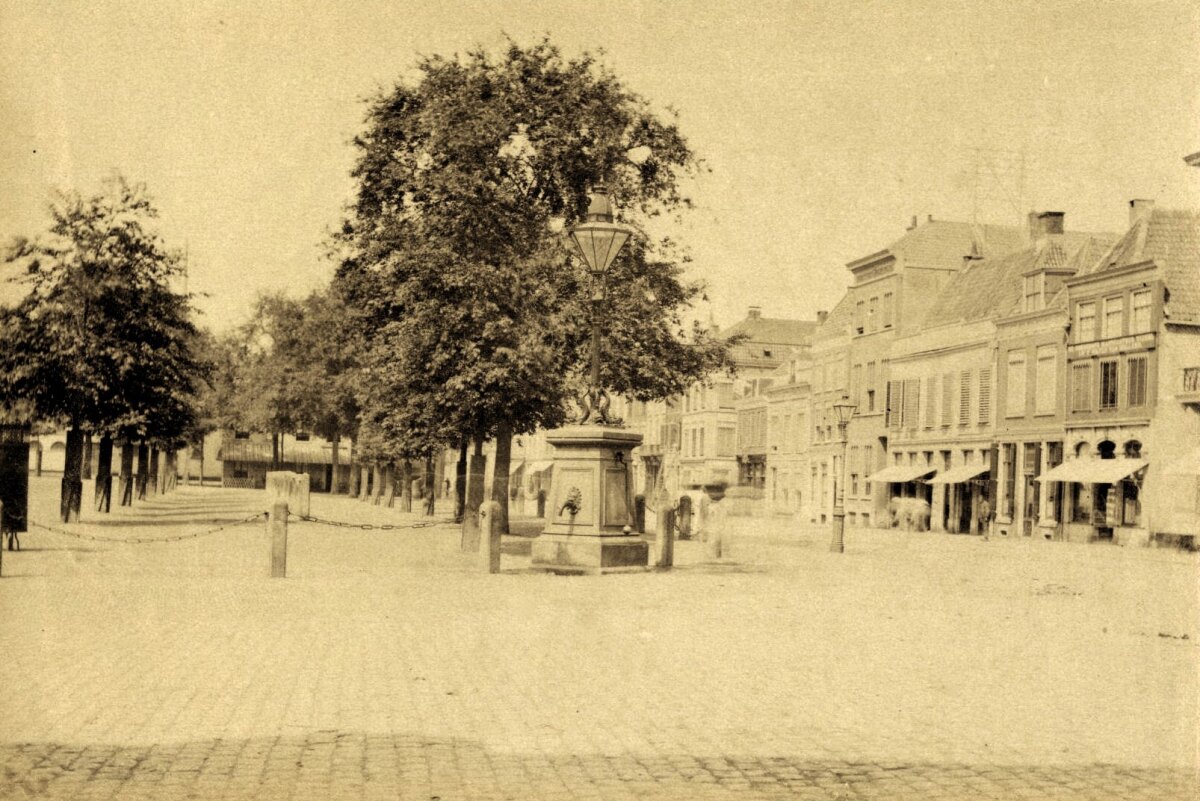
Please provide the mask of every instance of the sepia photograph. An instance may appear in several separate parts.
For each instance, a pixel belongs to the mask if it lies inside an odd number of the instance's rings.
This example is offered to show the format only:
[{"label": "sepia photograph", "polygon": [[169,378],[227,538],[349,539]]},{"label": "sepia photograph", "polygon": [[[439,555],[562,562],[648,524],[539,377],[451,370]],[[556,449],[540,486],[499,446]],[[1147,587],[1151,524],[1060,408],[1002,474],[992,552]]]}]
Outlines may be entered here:
[{"label": "sepia photograph", "polygon": [[1200,801],[1200,6],[1192,0],[749,0],[463,0],[444,3],[407,0],[0,0],[0,801]]}]

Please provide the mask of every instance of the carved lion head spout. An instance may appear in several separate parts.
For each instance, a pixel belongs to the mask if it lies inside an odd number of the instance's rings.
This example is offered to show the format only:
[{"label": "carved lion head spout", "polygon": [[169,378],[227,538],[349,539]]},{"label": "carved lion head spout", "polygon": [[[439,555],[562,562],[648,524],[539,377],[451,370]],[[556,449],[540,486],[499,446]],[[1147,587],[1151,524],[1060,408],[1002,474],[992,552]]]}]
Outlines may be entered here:
[{"label": "carved lion head spout", "polygon": [[571,487],[567,494],[565,501],[559,510],[559,514],[566,510],[572,518],[580,511],[582,504],[582,492],[576,487]]}]

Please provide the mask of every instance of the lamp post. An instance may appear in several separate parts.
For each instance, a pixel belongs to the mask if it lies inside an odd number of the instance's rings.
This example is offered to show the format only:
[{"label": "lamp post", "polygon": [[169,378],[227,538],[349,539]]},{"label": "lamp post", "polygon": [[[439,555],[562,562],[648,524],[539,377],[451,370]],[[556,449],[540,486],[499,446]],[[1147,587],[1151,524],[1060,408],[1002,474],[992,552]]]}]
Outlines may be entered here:
[{"label": "lamp post", "polygon": [[593,422],[603,425],[609,422],[607,414],[609,400],[601,385],[600,377],[601,333],[600,320],[605,293],[604,281],[606,272],[631,235],[631,229],[614,221],[613,209],[606,185],[600,183],[591,192],[585,221],[574,226],[568,232],[577,251],[585,263],[594,283],[591,301],[591,367],[589,387],[583,405],[581,424]]},{"label": "lamp post", "polygon": [[[834,470],[834,504],[832,516],[833,533],[830,548],[831,552],[844,553],[844,487],[839,475],[839,470]],[[848,423],[857,407],[847,396],[843,395],[841,399],[833,404],[833,408],[838,428],[841,454],[840,463],[840,473],[844,474],[847,445],[846,431]]]}]

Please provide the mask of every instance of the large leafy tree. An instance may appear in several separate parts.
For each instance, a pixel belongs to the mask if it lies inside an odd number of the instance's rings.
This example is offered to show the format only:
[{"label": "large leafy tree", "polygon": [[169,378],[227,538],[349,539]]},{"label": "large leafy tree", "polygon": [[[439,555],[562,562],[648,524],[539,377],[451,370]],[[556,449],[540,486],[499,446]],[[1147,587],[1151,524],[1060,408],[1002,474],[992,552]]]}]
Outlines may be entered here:
[{"label": "large leafy tree", "polygon": [[[63,475],[63,521],[78,519],[81,491],[79,464],[83,432],[101,432],[102,462],[111,462],[112,437],[148,439],[172,446],[195,424],[195,396],[206,369],[194,352],[196,330],[191,322],[189,297],[172,286],[181,271],[180,253],[166,247],[153,225],[158,215],[143,185],[115,176],[104,181],[98,193],[58,192],[50,206],[50,228],[37,240],[17,239],[9,248],[5,260],[22,265],[21,278],[28,290],[20,304],[0,314],[0,401],[28,401],[40,419],[64,422],[69,426],[67,465]],[[108,471],[102,471],[105,484],[109,481]]]},{"label": "large leafy tree", "polygon": [[661,117],[590,55],[569,59],[545,39],[529,48],[511,44],[498,57],[480,49],[454,58],[431,56],[419,62],[419,79],[381,94],[370,103],[365,131],[358,139],[358,199],[342,232],[346,255],[338,277],[370,312],[362,317],[372,344],[374,380],[391,389],[397,428],[430,437],[497,438],[493,496],[507,508],[508,445],[513,435],[563,423],[586,370],[592,285],[565,247],[562,229],[583,217],[590,188],[604,181],[637,234],[608,277],[602,381],[608,389],[643,399],[667,397],[729,362],[727,344],[683,324],[683,313],[703,288],[684,279],[679,256],[669,243],[652,241],[643,228],[647,218],[687,207],[678,180],[699,166],[674,122]]}]

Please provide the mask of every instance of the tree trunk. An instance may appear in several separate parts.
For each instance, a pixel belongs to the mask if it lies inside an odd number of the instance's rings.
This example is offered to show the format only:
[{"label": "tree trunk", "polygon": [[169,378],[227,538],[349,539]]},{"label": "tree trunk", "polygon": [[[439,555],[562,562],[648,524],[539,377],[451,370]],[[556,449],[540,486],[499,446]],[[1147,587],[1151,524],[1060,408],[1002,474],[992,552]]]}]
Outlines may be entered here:
[{"label": "tree trunk", "polygon": [[162,484],[164,493],[175,491],[177,484],[178,450],[172,447],[165,450],[163,460],[164,464]]},{"label": "tree trunk", "polygon": [[119,482],[119,506],[131,506],[133,499],[133,472],[134,444],[127,438],[122,444],[121,448]]},{"label": "tree trunk", "polygon": [[499,506],[499,521],[501,534],[510,534],[508,521],[512,430],[507,424],[502,424],[497,428],[495,455],[493,469],[492,498]]},{"label": "tree trunk", "polygon": [[204,486],[205,478],[204,464],[205,462],[205,437],[202,436],[199,443],[200,455],[199,464],[198,479],[200,488]]},{"label": "tree trunk", "polygon": [[81,480],[91,480],[94,476],[92,467],[93,457],[93,442],[91,432],[84,434],[83,441],[83,448],[81,472]]},{"label": "tree trunk", "polygon": [[383,469],[383,479],[384,491],[382,504],[388,508],[394,508],[395,492],[395,465],[389,462]]},{"label": "tree trunk", "polygon": [[138,443],[137,452],[137,465],[136,500],[145,500],[148,494],[150,485],[150,469],[149,446],[143,441]]},{"label": "tree trunk", "polygon": [[113,442],[110,436],[105,435],[100,438],[98,461],[96,474],[94,499],[96,512],[110,513],[112,486],[112,464]]},{"label": "tree trunk", "polygon": [[474,451],[469,460],[467,481],[466,502],[463,516],[461,549],[468,552],[478,552],[480,540],[480,530],[478,512],[485,496],[486,458],[482,451],[483,441],[477,438],[474,442]]},{"label": "tree trunk", "polygon": [[370,486],[370,467],[366,464],[359,464],[358,477],[359,490],[358,497],[360,501],[366,501],[368,497]]},{"label": "tree trunk", "polygon": [[402,508],[404,512],[412,512],[412,465],[410,459],[405,459],[402,464],[401,474],[402,488]]},{"label": "tree trunk", "polygon": [[41,477],[43,468],[43,450],[39,441],[36,453],[36,470],[35,474],[37,477]]},{"label": "tree trunk", "polygon": [[331,440],[331,478],[329,490],[329,494],[337,494],[339,485],[339,452],[340,436],[335,433]]},{"label": "tree trunk", "polygon": [[436,489],[436,477],[434,467],[434,456],[431,454],[425,456],[425,497],[424,512],[426,516],[433,516],[435,513]]},{"label": "tree trunk", "polygon": [[61,485],[60,508],[60,520],[65,523],[79,522],[82,494],[82,483],[81,474],[83,451],[83,434],[74,424],[68,431],[65,452],[65,460]]},{"label": "tree trunk", "polygon": [[447,498],[450,494],[449,487],[445,482],[445,449],[439,448],[433,453],[436,494],[438,498]]},{"label": "tree trunk", "polygon": [[383,495],[383,466],[377,462],[373,467],[372,482],[373,480],[372,493],[372,505],[379,505]]},{"label": "tree trunk", "polygon": [[150,448],[150,455],[147,486],[148,492],[152,495],[160,493],[160,452],[158,448],[152,445]]},{"label": "tree trunk", "polygon": [[274,432],[272,435],[272,470],[277,471],[281,469],[282,457],[282,450],[279,432]]},{"label": "tree trunk", "polygon": [[347,492],[350,497],[356,497],[359,493],[360,477],[358,464],[356,463],[355,442],[351,438],[348,461],[349,468]]},{"label": "tree trunk", "polygon": [[464,438],[459,449],[459,457],[456,465],[455,486],[455,523],[463,523],[466,498],[468,451],[468,440]]}]

